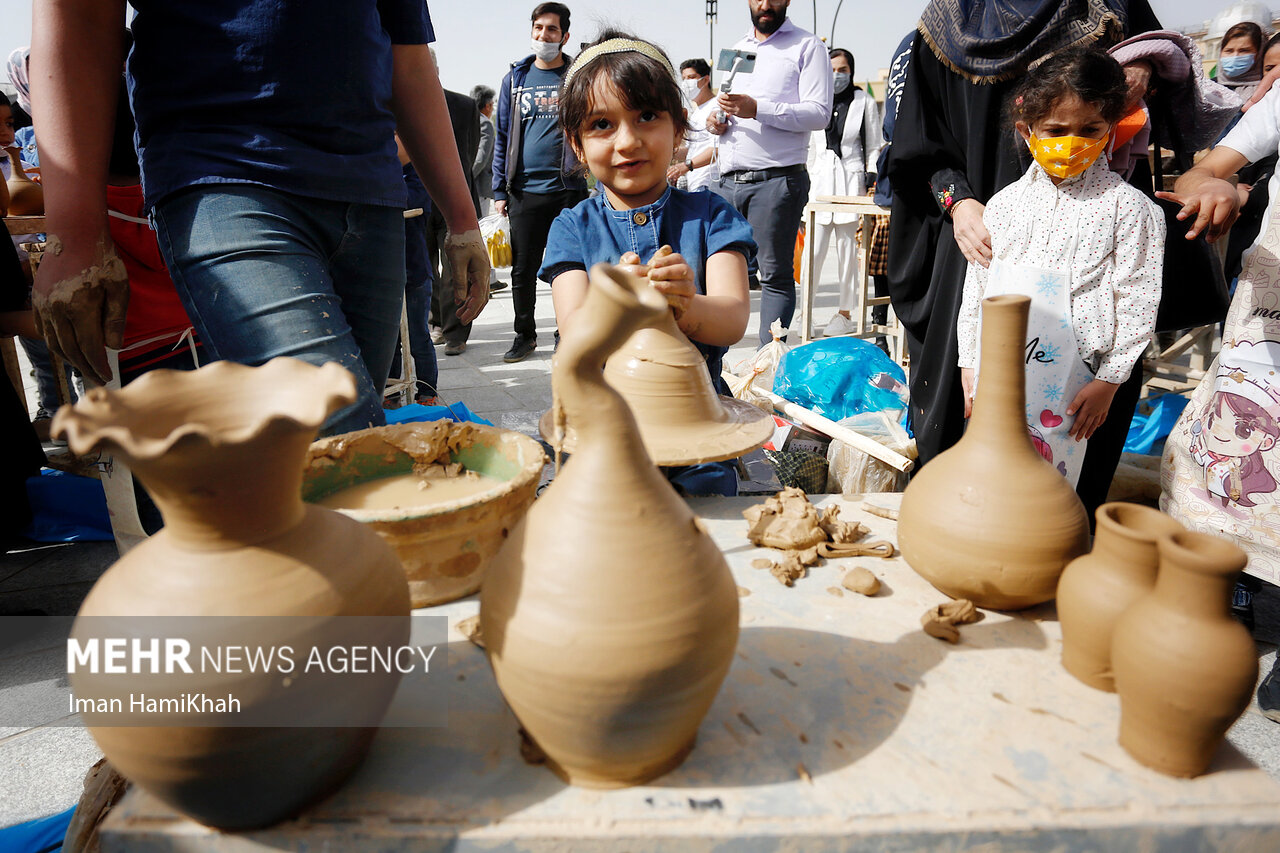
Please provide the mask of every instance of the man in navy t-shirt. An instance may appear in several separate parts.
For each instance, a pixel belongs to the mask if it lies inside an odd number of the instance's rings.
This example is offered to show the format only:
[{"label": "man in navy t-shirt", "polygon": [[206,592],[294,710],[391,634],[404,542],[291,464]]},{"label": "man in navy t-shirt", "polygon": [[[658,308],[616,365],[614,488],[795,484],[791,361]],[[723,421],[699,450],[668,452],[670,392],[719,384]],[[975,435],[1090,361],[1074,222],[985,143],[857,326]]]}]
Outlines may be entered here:
[{"label": "man in navy t-shirt", "polygon": [[586,199],[586,180],[574,171],[577,163],[558,126],[561,79],[571,63],[562,50],[569,37],[570,11],[563,3],[540,3],[531,13],[533,54],[515,63],[503,80],[497,103],[497,118],[493,165],[493,188],[496,212],[510,216],[513,258],[512,281],[515,341],[503,359],[509,363],[524,360],[536,347],[535,305],[537,272],[541,264],[551,223],[560,211]]},{"label": "man in navy t-shirt", "polygon": [[[457,255],[459,301],[471,319],[484,305],[488,290],[488,258],[452,136],[437,132],[447,116],[441,87],[427,52],[434,35],[425,0],[131,0],[136,12],[127,70],[146,200],[165,259],[191,319],[212,357],[256,364],[282,354],[317,363],[337,361],[357,375],[361,398],[325,425],[331,434],[382,423],[381,398],[398,332],[405,275],[402,212],[406,199],[393,133],[397,130],[452,232],[446,250]],[[41,128],[48,227],[64,250],[50,253],[35,286],[34,304],[48,343],[93,379],[109,378],[103,344],[118,346],[128,297],[127,281],[107,235],[105,195],[106,149],[121,62],[120,50],[101,34],[119,29],[125,18],[125,0],[64,0],[39,15],[33,35],[36,116]]]}]

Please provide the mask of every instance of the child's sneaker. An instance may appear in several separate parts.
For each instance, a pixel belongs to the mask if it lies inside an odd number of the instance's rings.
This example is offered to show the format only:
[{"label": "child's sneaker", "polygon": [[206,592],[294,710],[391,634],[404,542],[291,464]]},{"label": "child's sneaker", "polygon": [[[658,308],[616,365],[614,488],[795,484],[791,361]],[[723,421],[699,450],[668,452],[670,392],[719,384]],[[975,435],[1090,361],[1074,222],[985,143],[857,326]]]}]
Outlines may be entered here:
[{"label": "child's sneaker", "polygon": [[831,337],[845,335],[856,332],[856,325],[852,319],[837,312],[824,328],[823,333],[824,337]]},{"label": "child's sneaker", "polygon": [[1257,700],[1262,714],[1275,722],[1280,723],[1280,655],[1278,655],[1270,673],[1264,679],[1257,690]]}]

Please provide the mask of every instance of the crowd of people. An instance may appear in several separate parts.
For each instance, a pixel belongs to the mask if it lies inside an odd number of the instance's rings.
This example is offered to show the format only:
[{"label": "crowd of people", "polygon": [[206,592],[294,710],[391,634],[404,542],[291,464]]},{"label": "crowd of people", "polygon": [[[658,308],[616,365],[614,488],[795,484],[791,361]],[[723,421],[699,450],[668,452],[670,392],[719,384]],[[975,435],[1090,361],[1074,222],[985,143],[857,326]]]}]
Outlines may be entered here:
[{"label": "crowd of people", "polygon": [[[748,0],[745,32],[732,48],[754,56],[754,68],[717,94],[706,57],[674,62],[650,36],[606,28],[571,56],[571,9],[555,1],[531,9],[530,54],[513,62],[496,90],[479,84],[467,95],[443,90],[432,51],[432,17],[424,0],[324,0],[295,7],[272,0],[215,0],[195,10],[147,4],[118,43],[100,36],[121,26],[125,0],[37,2],[32,47],[7,66],[21,97],[0,126],[13,169],[40,169],[49,239],[26,312],[23,263],[6,243],[4,331],[53,350],[92,385],[124,381],[142,370],[225,358],[256,365],[280,354],[343,365],[358,377],[360,400],[325,424],[330,434],[383,424],[383,386],[392,369],[405,304],[422,403],[437,397],[435,344],[459,355],[497,280],[478,223],[491,210],[510,221],[514,329],[505,362],[525,360],[539,345],[534,317],[539,279],[550,286],[558,327],[573,328],[593,263],[622,264],[661,290],[719,388],[723,355],[746,334],[753,290],[759,290],[759,344],[791,324],[796,306],[795,249],[804,206],[817,196],[875,196],[891,216],[820,215],[812,235],[819,264],[834,246],[841,295],[826,334],[852,332],[858,246],[903,327],[911,368],[910,422],[923,465],[961,437],[980,375],[977,342],[984,296],[1025,293],[1035,304],[1028,353],[1028,427],[1041,454],[1072,481],[1090,514],[1107,496],[1142,383],[1141,356],[1161,324],[1172,276],[1193,246],[1230,239],[1226,277],[1241,279],[1235,316],[1270,283],[1248,260],[1280,249],[1267,244],[1280,148],[1279,40],[1247,21],[1227,31],[1212,81],[1187,37],[1163,29],[1145,0],[1028,2],[1019,17],[977,14],[964,2],[933,0],[893,54],[883,106],[854,82],[855,56],[808,33],[788,17],[789,0]],[[1223,397],[1187,419],[1187,457],[1200,466],[1200,485],[1170,492],[1168,510],[1189,523],[1235,534],[1253,558],[1241,601],[1262,581],[1280,582],[1279,531],[1259,509],[1280,486],[1266,467],[1280,434],[1280,389],[1270,390],[1280,336],[1262,329],[1213,386]],[[191,359],[121,357],[135,346],[186,338]],[[1279,716],[1280,685],[1272,672],[1267,705]],[[733,475],[697,480],[732,494]],[[30,441],[20,473],[39,463]],[[1200,507],[1212,498],[1225,521]]]}]

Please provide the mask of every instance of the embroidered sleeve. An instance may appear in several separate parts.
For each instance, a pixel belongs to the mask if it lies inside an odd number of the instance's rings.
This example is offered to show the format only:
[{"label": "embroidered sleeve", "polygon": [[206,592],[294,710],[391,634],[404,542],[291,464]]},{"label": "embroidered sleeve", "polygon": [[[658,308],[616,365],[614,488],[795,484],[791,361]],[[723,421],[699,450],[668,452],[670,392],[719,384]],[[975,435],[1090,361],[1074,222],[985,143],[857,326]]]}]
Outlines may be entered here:
[{"label": "embroidered sleeve", "polygon": [[930,188],[941,212],[946,216],[950,216],[951,210],[955,204],[963,200],[976,197],[969,185],[965,176],[959,169],[942,169],[932,175],[930,182]]}]

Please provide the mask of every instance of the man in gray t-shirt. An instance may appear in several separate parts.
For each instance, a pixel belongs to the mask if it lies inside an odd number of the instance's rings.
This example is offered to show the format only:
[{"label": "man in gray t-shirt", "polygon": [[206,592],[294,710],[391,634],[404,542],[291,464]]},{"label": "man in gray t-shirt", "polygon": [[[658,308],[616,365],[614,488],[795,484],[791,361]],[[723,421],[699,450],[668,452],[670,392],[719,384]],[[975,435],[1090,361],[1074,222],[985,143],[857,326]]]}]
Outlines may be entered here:
[{"label": "man in gray t-shirt", "polygon": [[535,305],[536,279],[551,224],[560,211],[587,198],[585,178],[573,171],[577,163],[558,126],[559,87],[571,61],[562,51],[569,38],[570,11],[563,3],[539,3],[531,15],[533,54],[513,64],[503,81],[498,98],[493,165],[493,190],[496,211],[510,217],[513,258],[512,283],[515,341],[503,358],[507,363],[524,360],[536,347]]}]

